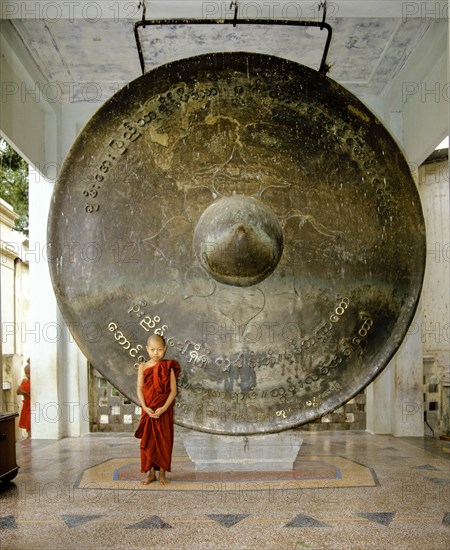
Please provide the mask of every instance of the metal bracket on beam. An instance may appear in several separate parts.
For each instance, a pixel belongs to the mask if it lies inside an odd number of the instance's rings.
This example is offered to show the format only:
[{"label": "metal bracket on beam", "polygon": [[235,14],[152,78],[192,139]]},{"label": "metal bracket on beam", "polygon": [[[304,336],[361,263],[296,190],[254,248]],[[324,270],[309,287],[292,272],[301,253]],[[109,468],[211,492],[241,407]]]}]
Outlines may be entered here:
[{"label": "metal bracket on beam", "polygon": [[329,71],[330,68],[326,61],[332,37],[332,28],[329,24],[325,22],[326,12],[326,1],[323,6],[324,12],[322,22],[310,21],[272,20],[260,19],[237,19],[237,2],[235,5],[235,17],[232,19],[208,20],[210,19],[176,19],[148,20],[144,19],[144,13],[142,20],[135,23],[134,28],[134,32],[142,73],[145,74],[145,62],[139,35],[139,28],[148,26],[179,25],[199,25],[232,24],[235,28],[237,25],[286,26],[313,27],[317,27],[321,30],[326,29],[327,36],[320,66],[319,72],[325,74]]}]

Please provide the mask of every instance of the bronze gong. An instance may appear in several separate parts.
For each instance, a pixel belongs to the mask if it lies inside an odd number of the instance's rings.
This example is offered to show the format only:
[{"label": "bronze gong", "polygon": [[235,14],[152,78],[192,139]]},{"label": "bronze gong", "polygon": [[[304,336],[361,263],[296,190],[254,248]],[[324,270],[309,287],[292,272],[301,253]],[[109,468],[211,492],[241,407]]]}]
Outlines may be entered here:
[{"label": "bronze gong", "polygon": [[334,81],[313,70],[284,59],[251,53],[216,53],[185,59],[155,69],[122,88],[97,111],[79,135],[66,158],[54,192],[48,231],[52,254],[51,272],[58,303],[79,346],[97,369],[135,403],[136,365],[147,359],[144,342],[151,333],[165,334],[168,345],[167,357],[177,359],[182,367],[176,404],[176,423],[186,427],[223,434],[246,434],[281,431],[311,421],[347,402],[378,375],[402,342],[415,310],[423,278],[425,251],[424,223],[418,194],[402,152],[382,124],[358,99]]}]

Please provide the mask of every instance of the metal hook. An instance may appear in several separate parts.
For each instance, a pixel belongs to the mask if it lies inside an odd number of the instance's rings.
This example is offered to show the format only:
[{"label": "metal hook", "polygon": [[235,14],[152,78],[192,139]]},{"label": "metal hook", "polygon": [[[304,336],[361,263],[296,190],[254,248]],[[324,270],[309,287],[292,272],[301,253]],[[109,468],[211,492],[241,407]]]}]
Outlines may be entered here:
[{"label": "metal hook", "polygon": [[141,6],[143,8],[142,19],[142,25],[144,29],[146,25],[146,7],[147,9],[146,2],[148,0],[140,0],[138,6],[138,10]]},{"label": "metal hook", "polygon": [[238,0],[232,0],[230,3],[229,9],[233,9],[232,8],[234,4],[234,14],[233,23],[233,27],[236,27],[237,25],[238,6]]},{"label": "metal hook", "polygon": [[322,25],[320,26],[320,30],[323,30],[323,26],[325,23],[327,11],[327,0],[326,0],[319,2],[318,10],[320,11],[321,7],[323,10]]}]

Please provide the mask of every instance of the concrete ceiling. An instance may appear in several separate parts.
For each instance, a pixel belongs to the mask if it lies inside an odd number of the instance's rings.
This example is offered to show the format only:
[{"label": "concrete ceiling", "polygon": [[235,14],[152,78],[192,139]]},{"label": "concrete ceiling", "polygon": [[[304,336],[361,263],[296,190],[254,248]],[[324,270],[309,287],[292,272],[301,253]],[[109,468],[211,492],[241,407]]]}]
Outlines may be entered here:
[{"label": "concrete ceiling", "polygon": [[[13,5],[26,4],[12,1],[7,17],[23,44],[29,52],[44,81],[52,84],[46,94],[61,103],[84,101],[106,99],[126,83],[140,76],[141,72],[133,30],[134,23],[142,18],[142,6],[137,2],[111,2],[102,0],[95,2],[62,2],[60,11],[57,2],[50,2],[32,17],[21,11],[13,12]],[[387,94],[392,83],[421,41],[431,36],[442,20],[440,9],[445,7],[446,2],[350,1],[328,2],[327,22],[333,27],[333,36],[327,61],[331,65],[330,76],[362,99],[371,102]],[[214,51],[254,51],[287,58],[317,69],[321,59],[327,31],[316,28],[248,25],[183,25],[148,26],[139,30],[147,70],[173,60]],[[146,19],[173,18],[190,18],[213,19],[223,17],[232,18],[234,12],[229,9],[230,0],[223,2],[204,2],[184,0],[148,1],[146,9]],[[322,14],[317,12],[318,2],[292,1],[239,1],[239,16],[248,18],[321,20]],[[422,4],[435,4],[436,16],[423,12]]]}]

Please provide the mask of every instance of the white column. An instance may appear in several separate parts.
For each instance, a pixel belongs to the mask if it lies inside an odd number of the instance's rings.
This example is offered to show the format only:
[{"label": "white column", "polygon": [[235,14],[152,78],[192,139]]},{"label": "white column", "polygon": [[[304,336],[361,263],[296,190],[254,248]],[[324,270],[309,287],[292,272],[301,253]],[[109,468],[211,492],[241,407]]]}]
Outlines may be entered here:
[{"label": "white column", "polygon": [[395,436],[415,436],[420,437],[424,435],[423,411],[423,373],[422,344],[420,331],[421,309],[420,304],[407,335],[396,353],[384,371],[366,388],[366,407],[367,431],[374,434],[391,434]]},{"label": "white column", "polygon": [[59,310],[57,312],[58,323],[61,328],[61,337],[58,343],[59,384],[59,402],[61,409],[61,434],[65,436],[77,437],[89,432],[88,382],[88,377],[87,360],[80,351],[75,343]]},{"label": "white column", "polygon": [[24,334],[30,347],[32,400],[32,438],[51,439],[67,436],[80,436],[89,432],[87,373],[87,361],[79,350],[69,332],[66,324],[59,311],[50,278],[49,263],[52,257],[51,251],[47,246],[47,220],[53,185],[36,171],[30,171],[30,180],[30,319]]},{"label": "white column", "polygon": [[420,189],[426,225],[427,239],[427,266],[424,279],[423,302],[423,314],[422,337],[425,354],[435,356],[437,364],[443,369],[449,366],[450,319],[449,314],[450,290],[450,196],[449,183],[450,177],[448,159],[435,163],[422,165],[419,172],[420,180]]},{"label": "white column", "polygon": [[29,188],[29,214],[30,242],[29,246],[30,292],[30,314],[25,335],[30,350],[31,368],[31,383],[32,437],[40,439],[54,439],[60,437],[60,410],[58,401],[59,397],[57,384],[58,376],[57,345],[59,328],[56,315],[56,301],[49,274],[46,242],[47,220],[53,185],[36,171],[30,169]]},{"label": "white column", "polygon": [[393,400],[392,389],[393,367],[391,362],[366,390],[366,427],[369,432],[373,434],[390,434],[392,423],[391,404]]},{"label": "white column", "polygon": [[395,436],[405,436],[422,437],[424,433],[423,408],[423,358],[422,343],[420,331],[414,328],[421,326],[422,312],[420,302],[411,327],[415,329],[410,331],[392,360],[394,377],[393,383],[392,420],[391,433]]}]

